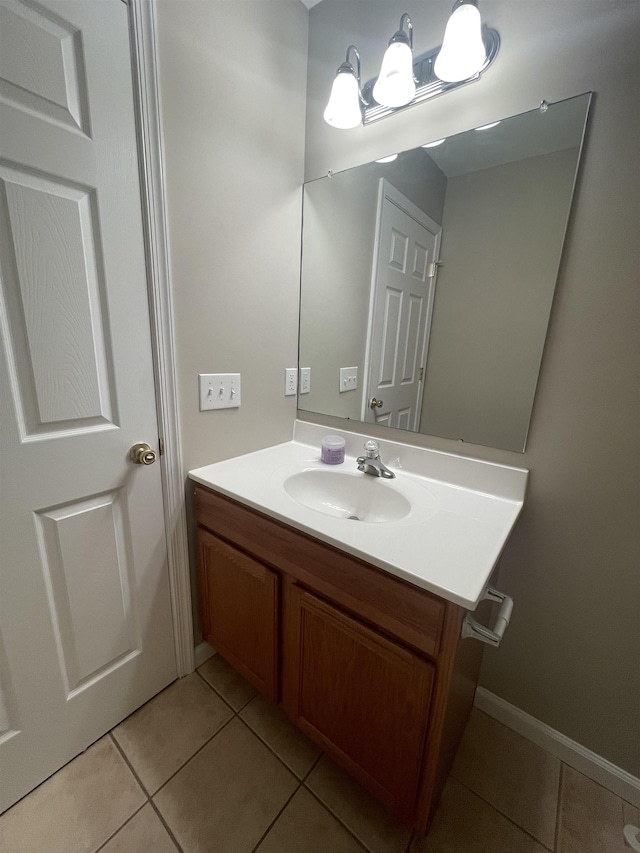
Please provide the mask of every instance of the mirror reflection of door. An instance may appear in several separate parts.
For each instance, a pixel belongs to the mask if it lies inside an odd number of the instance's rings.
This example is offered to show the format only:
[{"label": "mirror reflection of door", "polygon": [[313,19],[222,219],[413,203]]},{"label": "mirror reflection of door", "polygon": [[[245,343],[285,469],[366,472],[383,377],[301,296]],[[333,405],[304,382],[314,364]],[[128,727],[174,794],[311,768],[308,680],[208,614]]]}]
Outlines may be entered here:
[{"label": "mirror reflection of door", "polygon": [[379,188],[365,367],[365,381],[362,408],[362,421],[416,431],[419,426],[428,346],[433,310],[436,271],[439,255],[441,228],[386,180],[381,177]]}]

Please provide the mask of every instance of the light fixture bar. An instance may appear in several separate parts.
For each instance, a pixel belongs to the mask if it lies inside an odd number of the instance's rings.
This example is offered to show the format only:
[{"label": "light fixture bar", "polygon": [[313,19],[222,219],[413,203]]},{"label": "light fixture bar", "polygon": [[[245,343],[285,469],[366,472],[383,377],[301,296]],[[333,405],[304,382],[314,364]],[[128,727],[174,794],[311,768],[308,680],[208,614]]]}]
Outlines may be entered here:
[{"label": "light fixture bar", "polygon": [[417,81],[415,97],[407,105],[400,107],[388,107],[377,104],[374,99],[372,93],[377,78],[373,78],[366,83],[362,91],[362,96],[365,103],[364,111],[363,124],[368,124],[435,97],[463,86],[480,78],[486,69],[491,65],[499,50],[500,40],[498,32],[490,28],[484,28],[482,33],[487,55],[484,63],[478,73],[465,80],[456,82],[445,82],[436,77],[433,70],[434,61],[440,51],[441,45],[418,57],[413,64],[414,75]]}]

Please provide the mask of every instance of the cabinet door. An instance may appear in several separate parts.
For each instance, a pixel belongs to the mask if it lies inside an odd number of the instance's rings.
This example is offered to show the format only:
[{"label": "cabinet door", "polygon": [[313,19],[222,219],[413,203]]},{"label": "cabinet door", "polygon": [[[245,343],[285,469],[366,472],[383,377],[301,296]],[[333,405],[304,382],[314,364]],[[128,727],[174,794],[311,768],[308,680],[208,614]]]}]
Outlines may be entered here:
[{"label": "cabinet door", "polygon": [[429,713],[434,667],[415,653],[388,639],[298,586],[293,586],[285,642],[288,677],[295,681],[289,694],[294,707],[290,709],[298,726],[403,820],[409,822],[413,819]]},{"label": "cabinet door", "polygon": [[204,638],[267,698],[277,701],[277,645],[279,576],[263,564],[199,528],[198,533],[198,556],[203,628]]}]

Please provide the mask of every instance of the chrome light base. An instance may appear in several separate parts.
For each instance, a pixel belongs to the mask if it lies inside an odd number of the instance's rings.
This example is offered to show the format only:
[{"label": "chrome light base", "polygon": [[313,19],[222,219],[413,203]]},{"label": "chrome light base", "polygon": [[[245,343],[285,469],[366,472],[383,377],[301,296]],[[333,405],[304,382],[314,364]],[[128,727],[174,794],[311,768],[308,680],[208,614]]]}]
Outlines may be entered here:
[{"label": "chrome light base", "polygon": [[453,90],[479,79],[497,56],[500,45],[500,37],[496,30],[489,28],[484,28],[482,34],[487,54],[485,62],[477,74],[465,80],[456,82],[445,82],[436,77],[433,70],[434,61],[440,50],[440,46],[418,57],[413,64],[414,74],[417,82],[415,96],[410,103],[400,107],[390,107],[379,105],[373,97],[373,88],[378,78],[373,78],[366,83],[362,91],[362,96],[365,103],[364,109],[363,124],[366,125],[394,114],[402,110]]}]

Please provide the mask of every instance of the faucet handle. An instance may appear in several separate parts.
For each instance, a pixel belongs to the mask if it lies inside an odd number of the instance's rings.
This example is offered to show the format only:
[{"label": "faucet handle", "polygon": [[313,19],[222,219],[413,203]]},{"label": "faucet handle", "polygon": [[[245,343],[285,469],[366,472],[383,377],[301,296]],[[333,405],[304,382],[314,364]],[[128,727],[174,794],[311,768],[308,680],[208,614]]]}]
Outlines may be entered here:
[{"label": "faucet handle", "polygon": [[364,447],[365,453],[367,458],[378,458],[379,454],[379,446],[378,442],[372,439],[370,439],[365,442]]}]

